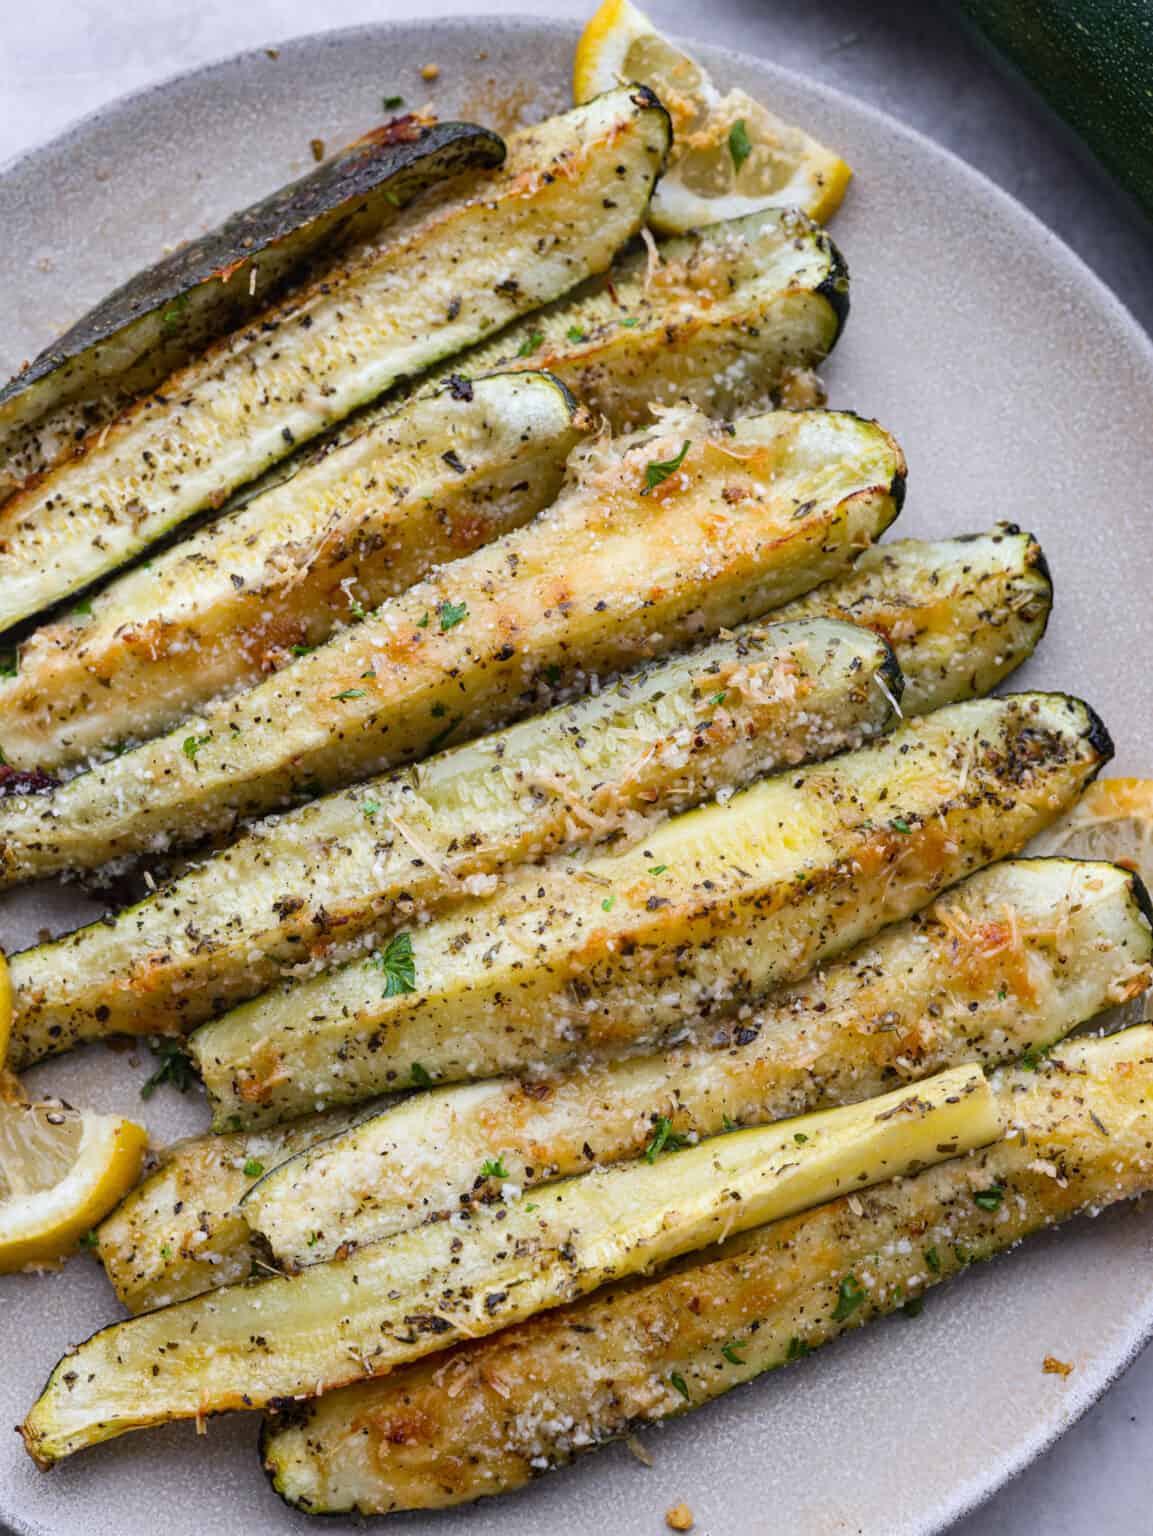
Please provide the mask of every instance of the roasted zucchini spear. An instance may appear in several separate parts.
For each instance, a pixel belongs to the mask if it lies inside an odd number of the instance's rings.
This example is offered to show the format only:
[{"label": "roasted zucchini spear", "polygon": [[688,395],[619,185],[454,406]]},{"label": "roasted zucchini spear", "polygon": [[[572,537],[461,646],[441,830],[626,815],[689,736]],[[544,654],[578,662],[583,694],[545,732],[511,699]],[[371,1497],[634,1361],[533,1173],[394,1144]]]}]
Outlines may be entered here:
[{"label": "roasted zucchini spear", "polygon": [[227,219],[222,226],[184,245],[116,290],[49,346],[0,391],[0,497],[30,474],[41,474],[87,432],[99,427],[215,340],[264,309],[288,280],[297,281],[317,256],[333,259],[355,242],[377,234],[416,194],[462,171],[499,166],[506,149],[496,133],[464,122],[428,125],[408,115],[375,128],[310,173]]},{"label": "roasted zucchini spear", "polygon": [[[1003,863],[978,873],[928,909],[730,1024],[711,1042],[546,1079],[493,1079],[417,1095],[299,1152],[257,1180],[239,1213],[269,1244],[278,1262],[300,1267],[499,1192],[506,1183],[519,1190],[587,1167],[657,1152],[665,1145],[874,1096],[893,1086],[974,1059],[989,1067],[1045,1050],[1086,1019],[1142,993],[1149,984],[1152,937],[1147,894],[1135,875],[1114,865],[1046,859]],[[477,1174],[499,1166],[500,1177]]]},{"label": "roasted zucchini spear", "polygon": [[895,540],[863,552],[847,576],[789,604],[787,617],[832,613],[885,635],[898,657],[907,683],[901,705],[905,714],[919,714],[989,692],[1031,655],[1045,631],[1052,604],[1052,585],[1044,554],[1034,538],[1011,524],[999,524],[990,531],[942,541]]},{"label": "roasted zucchini spear", "polygon": [[608,266],[618,247],[638,230],[670,140],[667,113],[644,88],[623,88],[509,138],[507,161],[445,197],[422,200],[402,212],[379,243],[366,243],[342,264],[223,340],[87,440],[75,455],[0,507],[0,629],[32,615],[106,575],[192,515],[221,505],[234,490],[404,377],[414,375]]},{"label": "roasted zucchini spear", "polygon": [[1000,1129],[992,1096],[979,1066],[959,1068],[881,1099],[715,1139],[680,1155],[674,1188],[663,1165],[640,1161],[546,1186],[524,1205],[463,1213],[455,1221],[430,1224],[295,1275],[217,1291],[104,1329],[61,1360],[23,1426],[26,1447],[41,1467],[131,1429],[243,1407],[259,1407],[382,1373],[464,1338],[489,1333],[627,1275],[636,1274],[730,1234],[988,1143]]},{"label": "roasted zucchini spear", "polygon": [[996,1105],[1005,1136],[991,1147],[759,1229],[650,1282],[615,1288],[485,1341],[311,1402],[269,1422],[264,1437],[265,1464],[280,1495],[310,1514],[437,1508],[511,1490],[613,1437],[674,1417],[920,1296],[927,1288],[1074,1214],[1143,1193],[1153,1186],[1153,1031],[1147,1025],[1105,1038],[1068,1042],[1034,1070],[1008,1069],[994,1078]]},{"label": "roasted zucchini spear", "polygon": [[[266,822],[135,908],[12,958],[19,1056],[27,1061],[95,1034],[187,1028],[268,987],[295,966],[321,957],[332,961],[372,923],[409,916],[403,897],[429,906],[522,859],[619,835],[642,813],[655,818],[753,774],[856,745],[888,703],[873,678],[881,653],[797,648],[798,635],[752,626],[689,655],[660,661],[599,694],[553,710],[421,765]],[[1001,530],[970,540],[883,545],[880,560],[863,554],[853,571],[799,602],[809,611],[848,611],[893,635],[906,680],[900,704],[908,715],[910,696],[936,707],[967,697],[972,682],[997,682],[1030,654],[1048,615],[1049,592],[1036,544],[1027,536]],[[425,854],[417,867],[395,821],[415,827]],[[773,618],[798,611],[789,603]]]},{"label": "roasted zucchini spear", "polygon": [[248,686],[420,580],[433,569],[524,523],[554,499],[562,483],[565,459],[582,436],[588,419],[562,385],[546,375],[526,371],[422,396],[283,483],[107,587],[79,612],[36,631],[20,651],[18,676],[0,684],[0,747],[8,764],[18,769],[58,769],[171,728],[214,697]]},{"label": "roasted zucchini spear", "polygon": [[728,430],[684,409],[657,430],[587,450],[566,493],[536,521],[450,564],[280,673],[167,734],[48,793],[0,801],[0,864],[8,881],[101,864],[120,855],[199,838],[301,795],[314,795],[430,752],[540,707],[556,687],[574,687],[778,606],[838,572],[894,519],[903,489],[904,462],[894,440],[875,424],[847,414],[784,412],[749,418]]},{"label": "roasted zucchini spear", "polygon": [[1063,694],[1022,694],[954,706],[909,724],[852,754],[761,781],[739,795],[664,822],[629,850],[514,874],[503,889],[385,942],[368,958],[253,1000],[193,1033],[189,1047],[208,1088],[217,1128],[264,1124],[413,1083],[487,1077],[653,1048],[677,1032],[712,1028],[773,986],[796,981],[820,963],[912,912],[957,879],[1019,848],[1074,800],[1112,752],[1102,725],[1085,705]]},{"label": "roasted zucchini spear", "polygon": [[[308,1264],[499,1190],[506,1182],[519,1189],[587,1167],[589,1152],[600,1163],[668,1148],[690,1138],[860,1099],[975,1058],[988,1065],[1042,1050],[1078,1024],[1148,984],[1150,933],[1140,881],[1111,865],[1035,860],[996,864],[947,893],[934,906],[738,1020],[704,1047],[685,1047],[571,1077],[522,1083],[500,1080],[434,1090],[338,1127],[338,1112],[308,1117],[268,1131],[193,1138],[179,1145],[100,1227],[100,1256],[120,1300],[135,1313],[259,1272],[267,1250],[251,1241],[257,1228],[284,1263]],[[486,1164],[502,1168],[500,1183],[479,1173]]]},{"label": "roasted zucchini spear", "polygon": [[840,253],[824,231],[796,211],[771,210],[709,226],[695,234],[622,254],[605,278],[591,279],[584,290],[528,317],[477,350],[453,360],[452,369],[471,377],[516,366],[549,369],[618,430],[643,425],[652,420],[652,407],[686,400],[718,418],[769,406],[789,374],[819,364],[834,347],[849,310],[849,274]]}]

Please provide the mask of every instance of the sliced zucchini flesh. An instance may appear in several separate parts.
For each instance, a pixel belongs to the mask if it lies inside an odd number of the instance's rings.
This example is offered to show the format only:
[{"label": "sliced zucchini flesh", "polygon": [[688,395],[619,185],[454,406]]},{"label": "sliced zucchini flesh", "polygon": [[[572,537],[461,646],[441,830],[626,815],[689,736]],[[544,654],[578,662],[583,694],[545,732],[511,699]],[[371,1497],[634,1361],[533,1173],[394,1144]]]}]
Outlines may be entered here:
[{"label": "sliced zucchini flesh", "polygon": [[264,1132],[191,1137],[165,1148],[160,1165],[136,1186],[98,1228],[98,1254],[119,1300],[130,1312],[143,1312],[271,1270],[265,1253],[255,1252],[250,1227],[237,1208],[241,1197],[264,1172],[307,1147],[347,1130],[365,1111],[333,1111]]},{"label": "sliced zucchini flesh", "polygon": [[675,1190],[663,1165],[641,1161],[545,1186],[528,1205],[462,1214],[458,1222],[430,1224],[295,1275],[222,1290],[103,1329],[60,1361],[22,1427],[27,1449],[44,1468],[69,1454],[137,1428],[321,1391],[386,1371],[464,1338],[485,1334],[731,1234],[986,1144],[1000,1132],[995,1102],[979,1066],[961,1067],[879,1099],[713,1140],[679,1154]]},{"label": "sliced zucchini flesh", "polygon": [[618,247],[638,230],[668,146],[668,118],[651,92],[625,88],[510,137],[504,166],[478,175],[452,195],[419,200],[401,212],[380,243],[369,242],[336,268],[220,342],[86,441],[76,455],[0,506],[0,629],[36,613],[106,575],[192,515],[222,505],[229,494],[405,376],[412,376],[607,266]]},{"label": "sliced zucchini flesh", "polygon": [[659,818],[766,772],[861,744],[886,726],[902,683],[886,644],[875,634],[837,621],[807,620],[798,625],[766,626],[648,666],[613,686],[428,761],[269,822],[129,911],[14,958],[16,1060],[32,1060],[92,1036],[189,1028],[302,966],[336,963],[376,923],[459,898],[510,865],[556,850],[638,836]]},{"label": "sliced zucchini flesh", "polygon": [[655,408],[687,400],[719,419],[769,406],[790,374],[818,365],[834,347],[848,313],[848,272],[841,254],[824,231],[796,211],[771,210],[709,226],[695,234],[624,252],[604,278],[591,279],[580,292],[526,318],[476,350],[454,360],[452,370],[472,377],[511,367],[539,367],[555,373],[590,408],[621,430],[650,423]]},{"label": "sliced zucchini flesh", "polygon": [[1018,849],[1077,797],[1112,749],[1093,711],[1065,694],[1024,694],[951,706],[835,760],[763,780],[738,795],[666,821],[628,850],[514,873],[504,888],[386,942],[367,958],[252,1000],[192,1034],[189,1047],[207,1085],[216,1126],[266,1124],[404,1085],[418,1062],[426,1080],[463,1080],[625,1054],[712,1026],[773,986],[798,980],[818,964],[918,909],[946,885]]},{"label": "sliced zucchini flesh", "polygon": [[745,1234],[644,1284],[618,1287],[535,1319],[520,1328],[310,1402],[266,1423],[264,1461],[279,1495],[309,1514],[439,1508],[517,1488],[599,1444],[695,1408],[768,1370],[799,1360],[825,1341],[919,1298],[928,1288],[1010,1247],[1037,1230],[1147,1191],[1153,1183],[1147,1149],[1153,1134],[1153,1031],[1147,1025],[1104,1038],[1068,1041],[1033,1070],[1009,1068],[994,1078],[997,1111],[1006,1134],[995,1145]]},{"label": "sliced zucchini flesh", "polygon": [[585,689],[593,679],[764,613],[837,573],[894,519],[903,478],[901,451],[878,425],[836,413],[776,413],[744,419],[731,432],[686,409],[674,414],[656,431],[579,451],[572,484],[539,519],[452,563],[380,607],[373,615],[262,682],[153,741],[74,779],[52,794],[13,796],[0,803],[0,863],[8,882],[60,870],[96,867],[116,857],[232,829],[238,820],[364,777],[540,708],[557,688]]},{"label": "sliced zucchini flesh", "polygon": [[[583,1170],[591,1158],[601,1164],[658,1152],[662,1146],[882,1094],[896,1081],[911,1081],[973,1059],[990,1068],[1049,1048],[1078,1024],[1145,991],[1153,942],[1145,893],[1133,873],[1110,864],[1041,859],[996,864],[942,895],[934,905],[736,1020],[708,1043],[544,1079],[496,1078],[415,1095],[286,1159],[257,1179],[239,1207],[244,1222],[266,1239],[278,1262],[296,1268],[325,1259],[341,1247],[369,1242],[468,1204]],[[150,1242],[172,1241],[158,1226]],[[478,1170],[496,1167],[502,1176],[479,1177]]]},{"label": "sliced zucchini flesh", "polygon": [[8,763],[19,769],[60,769],[168,730],[214,698],[252,684],[426,576],[433,569],[523,524],[554,499],[562,483],[565,460],[584,434],[584,417],[567,391],[546,375],[525,371],[419,397],[380,423],[142,567],[116,579],[79,612],[37,630],[20,651],[18,676],[0,683],[0,746]]},{"label": "sliced zucchini flesh", "polygon": [[408,115],[375,128],[306,175],[227,219],[220,227],[186,243],[121,286],[58,338],[0,391],[0,496],[32,474],[42,474],[83,435],[112,419],[125,406],[191,360],[196,353],[264,308],[288,280],[297,281],[319,254],[329,258],[379,230],[418,193],[461,171],[498,166],[506,151],[498,135],[469,123],[428,124]]}]

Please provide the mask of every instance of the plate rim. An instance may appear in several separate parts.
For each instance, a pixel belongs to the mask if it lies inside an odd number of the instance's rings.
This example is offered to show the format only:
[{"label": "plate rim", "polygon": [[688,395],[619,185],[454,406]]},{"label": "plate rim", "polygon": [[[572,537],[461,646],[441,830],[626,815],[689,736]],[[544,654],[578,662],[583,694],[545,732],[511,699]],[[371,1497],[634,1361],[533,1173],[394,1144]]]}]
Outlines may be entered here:
[{"label": "plate rim", "polygon": [[[571,47],[582,27],[579,21],[520,12],[476,12],[447,15],[394,17],[298,33],[228,53],[146,83],[102,103],[70,120],[57,133],[14,152],[0,163],[0,188],[14,175],[34,171],[38,159],[64,150],[127,110],[145,106],[149,100],[230,69],[256,64],[274,48],[276,55],[350,43],[358,38],[375,43],[384,35],[426,28],[463,35],[532,29]],[[1129,309],[1123,298],[1063,239],[1023,202],[962,156],[915,127],[843,89],[768,59],[673,32],[670,38],[702,53],[711,67],[754,68],[838,108],[866,118],[876,128],[945,163],[984,200],[1027,222],[1032,234],[1089,294],[1114,328],[1141,353],[1153,377],[1153,339]],[[938,1536],[987,1503],[1050,1450],[1121,1379],[1153,1339],[1153,1305],[1097,1379],[1065,1406],[1061,1418],[1024,1437],[1015,1451],[1001,1457],[989,1478],[942,1496],[938,1509],[905,1528],[913,1536]],[[0,1530],[19,1536],[42,1536],[43,1529],[0,1507]]]}]

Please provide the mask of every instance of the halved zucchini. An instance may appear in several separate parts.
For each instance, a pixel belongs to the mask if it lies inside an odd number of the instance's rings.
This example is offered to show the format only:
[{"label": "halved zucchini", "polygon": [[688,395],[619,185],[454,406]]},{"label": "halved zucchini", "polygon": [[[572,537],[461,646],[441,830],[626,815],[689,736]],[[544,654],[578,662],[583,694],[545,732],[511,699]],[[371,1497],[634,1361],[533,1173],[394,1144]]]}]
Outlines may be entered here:
[{"label": "halved zucchini", "polygon": [[[1147,894],[1135,875],[1115,865],[1046,859],[1000,863],[977,874],[926,910],[729,1025],[712,1042],[547,1079],[493,1079],[417,1095],[295,1154],[258,1178],[238,1209],[243,1221],[266,1239],[279,1263],[300,1267],[479,1200],[602,1164],[634,1157],[668,1144],[859,1100],[972,1059],[991,1067],[1046,1049],[1086,1019],[1140,994],[1149,983],[1152,942]],[[170,1244],[172,1238],[154,1228],[151,1240]]]},{"label": "halved zucchini", "polygon": [[308,174],[227,219],[220,227],[187,243],[116,290],[56,340],[0,390],[0,497],[29,475],[42,473],[89,431],[100,426],[212,342],[265,307],[290,280],[298,280],[318,254],[331,260],[354,242],[374,234],[421,191],[465,170],[499,166],[506,149],[497,134],[466,123],[429,124],[407,115],[372,130]]},{"label": "halved zucchini", "polygon": [[899,448],[877,424],[837,413],[772,413],[724,430],[683,409],[656,431],[588,449],[568,490],[536,521],[455,562],[382,606],[372,616],[265,681],[156,740],[79,777],[51,794],[13,796],[0,803],[0,862],[7,882],[61,870],[93,867],[125,854],[200,838],[301,795],[308,797],[428,753],[542,706],[555,688],[573,687],[775,607],[843,569],[896,516],[905,472]]},{"label": "halved zucchini", "polygon": [[552,851],[636,836],[663,816],[762,773],[859,745],[886,726],[902,683],[886,644],[871,632],[835,621],[809,620],[721,640],[630,674],[614,686],[431,760],[269,822],[126,913],[14,958],[16,1060],[29,1061],[92,1036],[187,1029],[298,968],[346,959],[368,928],[485,887],[501,869]]},{"label": "halved zucchini", "polygon": [[922,906],[938,889],[1015,850],[1075,799],[1112,751],[1099,721],[1085,705],[1063,694],[1024,694],[951,706],[839,759],[762,781],[733,798],[664,822],[628,851],[513,875],[503,890],[385,943],[367,959],[260,997],[194,1032],[189,1048],[206,1081],[217,1127],[264,1124],[412,1083],[418,1065],[422,1082],[476,1078],[625,1053],[712,1026],[773,986],[797,980],[818,964]]},{"label": "halved zucchini", "polygon": [[312,1116],[265,1132],[190,1137],[165,1148],[159,1166],[132,1189],[98,1229],[98,1254],[119,1299],[132,1313],[150,1310],[275,1269],[253,1245],[251,1228],[236,1208],[242,1196],[265,1171],[321,1140],[341,1134],[365,1114],[364,1107]]},{"label": "halved zucchini", "polygon": [[132,558],[188,517],[214,507],[307,439],[348,416],[403,376],[412,376],[606,267],[619,246],[638,230],[669,143],[668,117],[654,96],[641,88],[624,88],[510,137],[504,166],[400,213],[380,244],[367,243],[346,262],[222,341],[83,443],[75,455],[0,507],[0,629],[69,596]]},{"label": "halved zucchini", "polygon": [[979,1067],[969,1065],[870,1102],[716,1139],[679,1155],[674,1188],[664,1166],[643,1161],[560,1182],[536,1192],[532,1205],[462,1213],[454,1222],[434,1223],[294,1275],[221,1290],[103,1329],[62,1359],[23,1426],[26,1447],[40,1466],[133,1429],[243,1407],[259,1407],[385,1372],[460,1339],[485,1334],[738,1231],[988,1143],[1000,1130],[993,1097]]},{"label": "halved zucchini", "polygon": [[215,697],[253,683],[427,575],[436,565],[458,557],[525,522],[556,498],[566,458],[585,432],[585,417],[564,387],[544,374],[528,372],[487,378],[473,385],[424,395],[299,473],[140,568],[115,581],[79,612],[36,631],[20,651],[18,676],[0,684],[0,749],[14,768],[56,769],[166,731]]},{"label": "halved zucchini", "polygon": [[311,1116],[262,1133],[203,1136],[180,1143],[100,1228],[100,1256],[122,1303],[136,1313],[257,1273],[268,1252],[252,1240],[257,1228],[283,1263],[313,1263],[499,1189],[480,1169],[499,1163],[506,1182],[519,1189],[599,1163],[636,1155],[680,1139],[853,1101],[974,1058],[988,1065],[1044,1049],[1074,1026],[1147,986],[1150,934],[1143,889],[1133,875],[1110,865],[1034,860],[994,864],[939,899],[933,908],[900,924],[737,1022],[704,1048],[687,1047],[551,1081],[495,1080],[411,1096],[398,1106]]},{"label": "halved zucchini", "polygon": [[849,312],[849,279],[844,260],[826,233],[797,211],[769,210],[623,254],[604,277],[591,280],[584,291],[537,312],[478,349],[454,360],[453,371],[472,377],[517,366],[547,369],[563,380],[584,403],[620,430],[650,423],[654,407],[688,401],[717,418],[769,407],[789,373],[818,365],[833,348]]},{"label": "halved zucchini", "polygon": [[897,653],[907,683],[901,706],[906,714],[919,714],[989,692],[1033,653],[1044,632],[1052,606],[1052,583],[1043,552],[1033,536],[1005,522],[989,531],[938,542],[896,540],[863,552],[847,576],[794,601],[779,616],[789,618],[831,613],[882,633]]},{"label": "halved zucchini", "polygon": [[[333,963],[371,924],[409,917],[403,894],[422,907],[459,895],[510,863],[636,831],[638,812],[650,819],[690,806],[701,793],[739,784],[741,771],[762,772],[860,743],[858,733],[886,701],[872,677],[879,656],[848,653],[857,680],[849,687],[784,632],[753,625],[686,658],[675,657],[629,675],[612,689],[558,708],[411,770],[317,802],[264,824],[128,911],[13,957],[19,1054],[31,1060],[93,1034],[189,1028],[310,962]],[[852,612],[893,635],[906,681],[900,705],[908,715],[910,695],[937,708],[967,696],[973,682],[998,681],[1030,653],[1044,627],[1050,596],[1038,548],[1029,536],[1000,530],[975,539],[883,545],[884,556],[826,584],[772,618],[805,608]],[[425,853],[417,867],[389,815],[415,827]],[[685,733],[704,722],[707,703],[708,732],[694,731],[688,763],[681,761]],[[951,665],[942,647],[952,643],[967,662]],[[744,667],[751,668],[744,689],[728,686]],[[798,718],[788,694],[795,688],[804,713]],[[780,670],[788,689],[768,682]]]},{"label": "halved zucchini", "polygon": [[617,1287],[484,1341],[294,1408],[266,1425],[264,1461],[280,1496],[310,1514],[438,1508],[513,1489],[613,1438],[683,1413],[766,1371],[800,1359],[823,1342],[920,1297],[927,1288],[1086,1208],[1095,1210],[1153,1188],[1153,1029],[1141,1026],[1104,1039],[1069,1041],[1036,1070],[1008,1069],[994,1080],[999,1117],[1007,1136],[986,1149],[759,1229],[645,1284]]}]

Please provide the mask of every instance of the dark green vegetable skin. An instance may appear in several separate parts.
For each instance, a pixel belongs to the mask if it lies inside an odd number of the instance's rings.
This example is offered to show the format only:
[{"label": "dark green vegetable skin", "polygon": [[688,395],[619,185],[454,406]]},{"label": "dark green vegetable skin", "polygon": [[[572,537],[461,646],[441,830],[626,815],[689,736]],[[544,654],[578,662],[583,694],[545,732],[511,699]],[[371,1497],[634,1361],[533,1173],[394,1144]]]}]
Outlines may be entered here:
[{"label": "dark green vegetable skin", "polygon": [[959,9],[995,48],[1020,71],[1149,213],[1153,213],[1153,7],[1145,0],[959,0]]},{"label": "dark green vegetable skin", "polygon": [[129,280],[75,324],[0,390],[0,444],[17,427],[32,424],[58,406],[107,391],[122,397],[143,392],[268,303],[280,289],[305,272],[311,259],[322,249],[326,257],[363,237],[427,187],[461,171],[497,167],[505,157],[505,145],[496,133],[471,124],[453,122],[428,126],[407,115],[372,130],[308,175],[280,189]]}]

